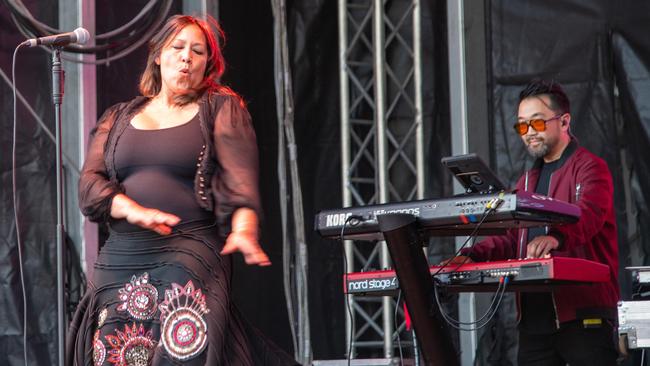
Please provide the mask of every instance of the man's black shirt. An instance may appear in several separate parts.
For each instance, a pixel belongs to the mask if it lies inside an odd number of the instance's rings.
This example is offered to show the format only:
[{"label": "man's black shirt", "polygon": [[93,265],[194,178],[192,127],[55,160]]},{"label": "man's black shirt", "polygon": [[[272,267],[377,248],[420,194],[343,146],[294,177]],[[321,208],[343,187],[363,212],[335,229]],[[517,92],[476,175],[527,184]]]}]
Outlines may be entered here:
[{"label": "man's black shirt", "polygon": [[[550,292],[533,292],[529,293],[523,292],[521,295],[521,308],[522,316],[519,326],[520,330],[530,334],[540,334],[551,333],[556,330],[556,316],[552,296]],[[548,194],[553,172],[559,168],[564,159],[559,159],[549,163],[543,163],[541,169],[535,192],[547,196]],[[528,242],[538,236],[546,235],[546,227],[536,227],[528,229]]]}]

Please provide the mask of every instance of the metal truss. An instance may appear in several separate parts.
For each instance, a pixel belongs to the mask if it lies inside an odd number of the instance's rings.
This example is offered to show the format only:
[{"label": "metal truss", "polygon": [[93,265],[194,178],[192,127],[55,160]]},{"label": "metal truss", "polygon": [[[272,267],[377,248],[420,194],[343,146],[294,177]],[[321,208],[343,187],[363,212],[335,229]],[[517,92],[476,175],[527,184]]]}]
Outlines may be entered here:
[{"label": "metal truss", "polygon": [[[338,0],[340,60],[342,164],[343,202],[344,207],[423,199],[424,185],[420,45],[420,0]],[[389,297],[361,297],[348,295],[347,327],[346,336],[353,357],[376,356],[383,348],[383,356],[388,358],[397,353],[397,347],[411,348],[414,340],[405,330],[404,316],[401,306],[396,308],[396,299]],[[385,242],[374,243],[345,241],[345,254],[348,272],[390,268],[390,258]]]}]

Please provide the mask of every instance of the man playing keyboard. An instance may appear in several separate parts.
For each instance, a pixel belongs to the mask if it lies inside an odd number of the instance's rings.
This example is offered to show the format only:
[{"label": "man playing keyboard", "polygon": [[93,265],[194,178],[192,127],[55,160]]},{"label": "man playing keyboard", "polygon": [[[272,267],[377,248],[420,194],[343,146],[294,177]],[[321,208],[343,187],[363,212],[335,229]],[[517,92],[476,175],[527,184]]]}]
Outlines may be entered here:
[{"label": "man playing keyboard", "polygon": [[581,217],[578,223],[552,227],[510,229],[506,235],[489,237],[470,248],[463,249],[460,256],[451,259],[450,263],[503,260],[514,258],[538,258],[553,256],[582,258],[608,265],[610,270],[610,281],[589,286],[561,286],[550,292],[520,293],[518,297],[519,342],[518,365],[615,365],[617,356],[614,340],[617,301],[619,300],[618,273],[618,248],[611,174],[605,162],[580,145],[571,133],[570,101],[559,84],[535,79],[519,94],[518,121],[513,125],[531,155],[536,159],[533,168],[520,177],[515,188],[519,190],[531,191],[578,205],[581,209]]}]

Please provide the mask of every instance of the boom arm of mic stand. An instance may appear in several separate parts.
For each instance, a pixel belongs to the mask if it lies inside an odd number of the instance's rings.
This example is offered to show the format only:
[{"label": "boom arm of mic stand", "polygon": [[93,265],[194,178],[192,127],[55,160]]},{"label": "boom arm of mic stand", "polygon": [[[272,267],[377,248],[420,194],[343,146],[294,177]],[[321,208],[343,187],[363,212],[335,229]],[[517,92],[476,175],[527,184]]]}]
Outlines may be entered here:
[{"label": "boom arm of mic stand", "polygon": [[459,361],[450,339],[445,333],[438,307],[433,306],[432,280],[417,232],[417,224],[413,215],[405,214],[387,214],[377,216],[380,230],[383,234],[393,261],[393,265],[418,339],[418,345],[422,353],[426,365],[431,366],[435,365],[458,366]]}]

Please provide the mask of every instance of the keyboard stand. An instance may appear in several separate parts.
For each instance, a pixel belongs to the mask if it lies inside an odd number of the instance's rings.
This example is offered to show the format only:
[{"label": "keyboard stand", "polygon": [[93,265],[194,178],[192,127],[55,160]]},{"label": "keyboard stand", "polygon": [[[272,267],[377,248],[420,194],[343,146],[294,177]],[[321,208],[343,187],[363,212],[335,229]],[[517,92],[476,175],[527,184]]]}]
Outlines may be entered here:
[{"label": "keyboard stand", "polygon": [[385,214],[377,217],[380,231],[383,233],[393,264],[412,322],[426,366],[442,365],[449,366],[459,366],[459,359],[451,342],[451,337],[447,336],[445,326],[437,306],[433,306],[433,298],[431,277],[428,264],[423,252],[422,247],[418,234],[418,229],[415,217],[409,214]]}]

